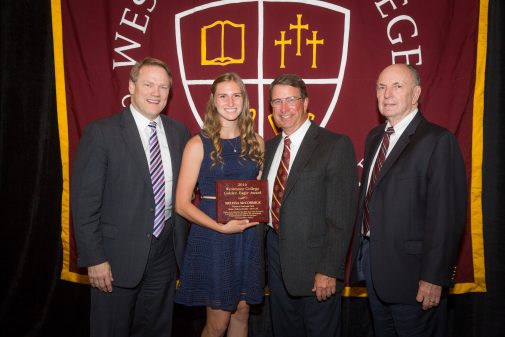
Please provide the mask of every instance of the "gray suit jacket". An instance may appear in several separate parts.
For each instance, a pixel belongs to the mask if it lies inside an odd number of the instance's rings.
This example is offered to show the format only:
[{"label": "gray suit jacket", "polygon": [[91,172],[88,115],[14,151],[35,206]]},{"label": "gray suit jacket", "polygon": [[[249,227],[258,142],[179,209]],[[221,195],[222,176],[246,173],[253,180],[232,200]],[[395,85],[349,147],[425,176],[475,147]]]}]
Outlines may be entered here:
[{"label": "gray suit jacket", "polygon": [[[357,167],[353,146],[349,138],[343,135],[339,135],[312,124],[304,137],[289,174],[280,212],[280,230],[279,251],[283,276],[288,292],[294,296],[312,296],[315,272],[336,278],[338,291],[342,289],[344,285],[345,262],[353,224],[357,199],[358,181]],[[266,142],[265,163],[263,178],[266,179],[270,170],[278,170],[271,166],[274,155],[281,139],[280,135]],[[265,225],[258,226],[260,240],[264,237]]]},{"label": "gray suit jacket", "polygon": [[[154,199],[147,160],[136,124],[129,108],[125,108],[120,113],[90,124],[86,129],[80,141],[74,162],[71,183],[71,203],[74,233],[77,245],[78,265],[82,267],[91,266],[108,261],[111,265],[115,286],[134,287],[140,282],[146,265],[150,248],[154,217]],[[174,181],[172,195],[173,204],[175,204],[175,191],[183,149],[190,135],[184,125],[163,115],[161,116],[169,147]],[[174,227],[173,238],[177,261],[181,266],[188,227],[184,219],[172,212],[171,223]]]}]

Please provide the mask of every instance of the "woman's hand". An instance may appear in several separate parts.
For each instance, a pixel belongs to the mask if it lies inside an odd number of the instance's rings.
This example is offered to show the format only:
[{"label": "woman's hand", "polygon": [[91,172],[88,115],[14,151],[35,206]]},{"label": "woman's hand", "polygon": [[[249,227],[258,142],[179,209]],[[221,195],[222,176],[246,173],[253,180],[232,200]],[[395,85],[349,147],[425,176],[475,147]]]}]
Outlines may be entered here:
[{"label": "woman's hand", "polygon": [[249,220],[231,220],[227,223],[225,224],[221,224],[217,223],[220,225],[218,231],[224,234],[230,234],[241,233],[248,228],[249,228],[258,224],[258,222],[249,222]]}]

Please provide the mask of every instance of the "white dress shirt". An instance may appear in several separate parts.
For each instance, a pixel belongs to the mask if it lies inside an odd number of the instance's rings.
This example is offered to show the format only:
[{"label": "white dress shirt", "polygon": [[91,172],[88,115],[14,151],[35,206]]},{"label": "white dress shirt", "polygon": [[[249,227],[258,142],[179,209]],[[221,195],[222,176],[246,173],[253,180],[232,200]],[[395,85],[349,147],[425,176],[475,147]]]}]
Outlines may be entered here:
[{"label": "white dress shirt", "polygon": [[[418,109],[416,109],[410,113],[394,126],[394,133],[390,137],[388,149],[385,158],[387,158],[403,133],[407,127],[417,114]],[[370,167],[370,171],[368,175],[368,181],[367,190],[368,192],[368,187],[370,183],[372,171],[380,149],[380,144],[376,152],[373,160]],[[388,121],[385,126],[385,130],[392,126]]]},{"label": "white dress shirt", "polygon": [[[290,149],[290,159],[288,171],[288,180],[289,178],[289,173],[298,151],[305,136],[311,124],[310,120],[308,118],[296,131],[289,135],[289,139],[291,140]],[[268,177],[269,203],[269,209],[271,209],[272,198],[273,192],[273,188],[278,169],[281,159],[284,146],[284,140],[287,135],[283,131],[282,138],[279,144],[272,161],[269,172]],[[272,227],[271,217],[271,213],[269,214],[270,220],[268,225]]]},{"label": "white dress shirt", "polygon": [[[172,212],[172,198],[173,176],[170,153],[167,140],[160,115],[154,121],[156,124],[156,128],[163,166],[165,183],[165,220],[170,219]],[[130,105],[130,109],[135,120],[146,156],[148,166],[150,162],[149,140],[151,131],[149,126],[148,126],[151,121],[138,112],[133,105]]]},{"label": "white dress shirt", "polygon": [[[386,153],[385,161],[389,155],[403,133],[407,127],[414,118],[418,112],[418,109],[416,109],[410,113],[394,126],[394,133],[391,134],[390,137],[388,149]],[[378,149],[375,154],[368,173],[368,177],[367,192],[369,187],[374,166],[381,147],[379,143]],[[385,131],[392,126],[388,121],[386,124],[384,131]],[[370,237],[370,229],[366,235]]]}]

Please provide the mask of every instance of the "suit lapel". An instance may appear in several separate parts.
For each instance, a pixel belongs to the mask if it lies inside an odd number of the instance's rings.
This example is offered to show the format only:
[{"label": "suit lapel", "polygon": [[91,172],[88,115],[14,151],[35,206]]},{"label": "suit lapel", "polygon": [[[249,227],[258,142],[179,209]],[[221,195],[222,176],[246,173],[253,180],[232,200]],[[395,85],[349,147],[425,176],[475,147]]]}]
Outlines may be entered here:
[{"label": "suit lapel", "polygon": [[284,194],[283,201],[287,198],[292,189],[296,183],[300,175],[300,173],[309,161],[318,143],[317,138],[319,131],[316,125],[311,123],[296,155],[296,157],[289,172],[288,178],[285,189]]},{"label": "suit lapel", "polygon": [[420,122],[424,119],[419,111],[417,114],[407,127],[386,159],[383,165],[376,183],[376,187],[382,179],[388,172],[399,157],[406,147],[410,142],[411,136],[415,133],[418,126]]},{"label": "suit lapel", "polygon": [[278,146],[282,138],[282,134],[280,134],[274,138],[266,143],[265,156],[265,161],[262,175],[262,179],[267,179],[271,168],[272,162],[276,152]]},{"label": "suit lapel", "polygon": [[175,195],[175,189],[176,185],[175,182],[177,181],[180,165],[182,155],[179,150],[180,146],[179,141],[180,141],[176,136],[172,129],[170,120],[164,116],[161,116],[166,137],[170,153],[172,172],[174,184],[173,182],[172,187],[172,194]]},{"label": "suit lapel", "polygon": [[149,169],[147,161],[146,154],[144,150],[137,126],[129,108],[125,108],[122,112],[120,120],[122,135],[127,145],[126,149],[127,148],[133,158],[134,162],[142,176],[145,182],[148,186],[152,193],[152,185],[151,183]]},{"label": "suit lapel", "polygon": [[377,150],[381,143],[385,125],[384,123],[381,127],[376,130],[382,130],[370,136],[371,137],[370,144],[372,144],[372,147],[366,150],[363,166],[362,178],[362,186],[368,186],[368,181],[370,173],[372,161]]}]

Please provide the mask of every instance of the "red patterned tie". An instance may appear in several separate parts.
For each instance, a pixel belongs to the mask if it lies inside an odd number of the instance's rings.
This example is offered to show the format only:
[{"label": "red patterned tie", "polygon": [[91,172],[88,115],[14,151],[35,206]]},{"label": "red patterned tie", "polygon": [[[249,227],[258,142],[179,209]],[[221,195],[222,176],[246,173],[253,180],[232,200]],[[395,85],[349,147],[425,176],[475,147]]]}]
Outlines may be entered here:
[{"label": "red patterned tie", "polygon": [[363,224],[363,235],[367,235],[370,229],[369,215],[369,211],[368,204],[382,167],[385,160],[390,141],[390,137],[394,132],[393,127],[389,127],[384,133],[382,141],[378,155],[374,165],[367,192],[365,199],[364,205]]},{"label": "red patterned tie", "polygon": [[282,199],[284,195],[285,186],[288,176],[290,157],[290,148],[291,140],[286,136],[284,140],[284,146],[282,156],[277,172],[273,188],[272,203],[272,207],[271,211],[272,217],[272,224],[275,231],[280,234],[279,218],[280,208],[282,203]]}]

